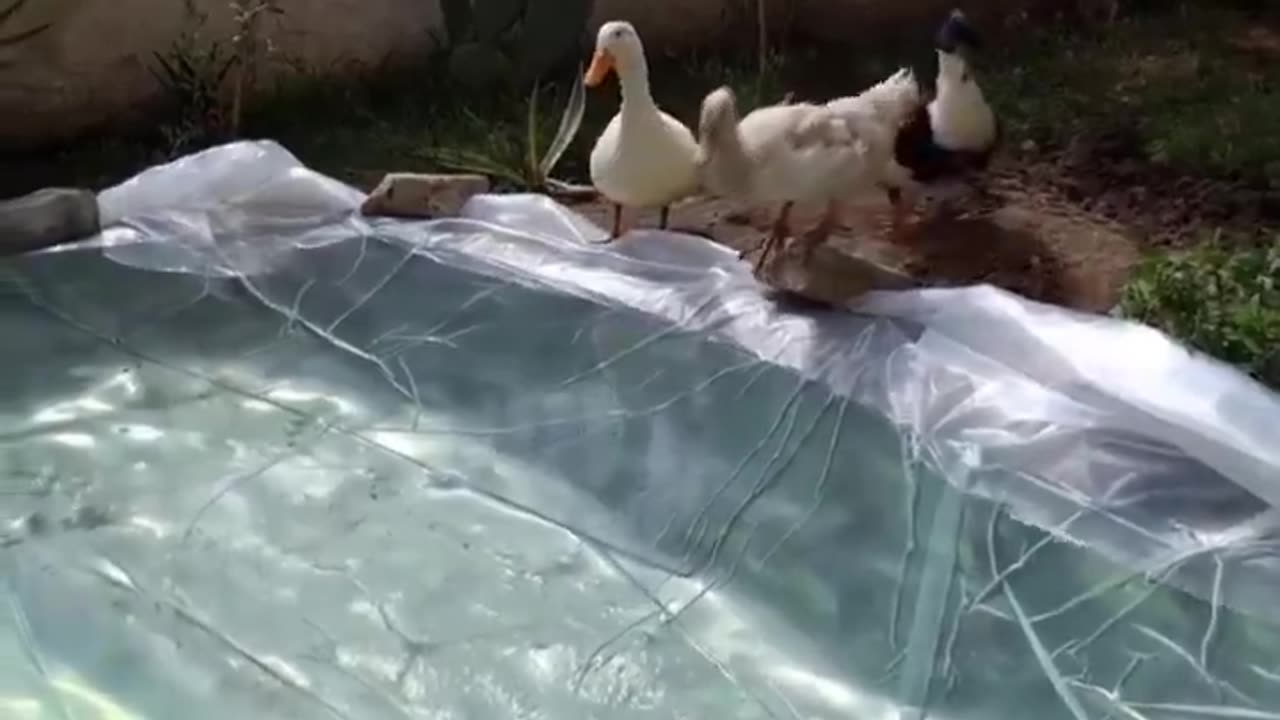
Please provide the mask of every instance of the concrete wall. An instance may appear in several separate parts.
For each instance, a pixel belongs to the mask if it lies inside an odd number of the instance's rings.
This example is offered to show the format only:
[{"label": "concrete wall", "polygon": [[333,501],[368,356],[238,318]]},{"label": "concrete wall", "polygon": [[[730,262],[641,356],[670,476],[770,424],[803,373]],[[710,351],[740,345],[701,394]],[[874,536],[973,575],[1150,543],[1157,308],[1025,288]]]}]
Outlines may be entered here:
[{"label": "concrete wall", "polygon": [[[192,2],[210,15],[205,36],[229,38],[232,24],[227,0],[31,0],[1,34],[6,34],[45,22],[55,22],[53,30],[18,48],[0,48],[0,147],[18,147],[66,137],[137,109],[158,95],[158,85],[148,70],[153,52],[167,48],[184,26],[185,2]],[[317,68],[340,68],[343,64],[376,62],[390,54],[420,52],[440,25],[440,10],[433,0],[282,0],[285,14],[271,32],[279,57]],[[936,20],[954,0],[768,0],[773,24],[791,16],[796,27],[830,38],[851,39],[889,26]],[[744,0],[596,0],[596,23],[613,18],[632,19],[652,48],[673,48],[706,42],[724,34],[726,13],[743,13]],[[981,0],[981,5],[995,7],[1015,5],[1019,0]]]},{"label": "concrete wall", "polygon": [[[29,0],[4,33],[54,21],[53,29],[18,47],[0,49],[0,147],[66,136],[137,107],[158,92],[158,84],[148,70],[154,52],[166,49],[182,30],[186,16],[183,0]],[[421,49],[428,40],[428,30],[440,24],[438,7],[429,0],[282,0],[285,13],[273,35],[279,57],[295,58],[313,67],[331,67],[344,62],[376,61],[391,52]],[[211,16],[203,34],[211,38],[230,38],[232,25],[228,0],[191,0]]]}]

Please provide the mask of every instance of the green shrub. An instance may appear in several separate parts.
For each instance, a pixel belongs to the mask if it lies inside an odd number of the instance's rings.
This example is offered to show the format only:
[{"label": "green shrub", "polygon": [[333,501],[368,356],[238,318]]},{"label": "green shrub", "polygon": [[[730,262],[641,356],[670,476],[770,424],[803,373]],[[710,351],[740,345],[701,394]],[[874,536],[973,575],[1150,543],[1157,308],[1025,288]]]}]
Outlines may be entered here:
[{"label": "green shrub", "polygon": [[1134,274],[1122,292],[1121,314],[1156,327],[1196,348],[1240,367],[1263,382],[1280,389],[1280,236],[1274,242],[1261,245],[1228,246],[1216,239],[1189,251],[1164,254],[1147,259]]}]

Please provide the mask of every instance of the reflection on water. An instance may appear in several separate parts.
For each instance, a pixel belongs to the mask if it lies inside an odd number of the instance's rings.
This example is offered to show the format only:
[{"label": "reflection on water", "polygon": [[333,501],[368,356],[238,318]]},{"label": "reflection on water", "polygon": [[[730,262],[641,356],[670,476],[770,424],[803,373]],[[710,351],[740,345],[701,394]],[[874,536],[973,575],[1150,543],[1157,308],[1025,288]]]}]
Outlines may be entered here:
[{"label": "reflection on water", "polygon": [[[901,436],[879,413],[735,348],[637,313],[462,272],[373,243],[318,249],[294,270],[256,278],[246,292],[213,292],[204,280],[134,271],[74,252],[17,261],[31,292],[0,304],[0,321],[18,339],[12,374],[2,377],[0,557],[8,610],[0,624],[0,701],[5,717],[145,718],[452,717],[898,718],[904,705],[940,718],[1113,717],[1265,717],[1280,704],[1280,661],[1271,618],[1244,616],[1231,602],[1264,595],[1275,550],[1251,530],[1211,553],[1166,531],[1148,509],[1177,495],[1151,477],[1119,486],[1108,508],[1082,508],[1077,494],[1121,473],[1124,448],[1067,489],[1024,477],[972,449]],[[1117,537],[1129,531],[1137,569],[1066,540],[1082,527]],[[1214,505],[1232,528],[1259,511],[1246,497]],[[974,476],[943,481],[937,458],[966,455]],[[1043,517],[1012,519],[1004,505],[1042,508]],[[1174,588],[1209,588],[1210,602]]]}]

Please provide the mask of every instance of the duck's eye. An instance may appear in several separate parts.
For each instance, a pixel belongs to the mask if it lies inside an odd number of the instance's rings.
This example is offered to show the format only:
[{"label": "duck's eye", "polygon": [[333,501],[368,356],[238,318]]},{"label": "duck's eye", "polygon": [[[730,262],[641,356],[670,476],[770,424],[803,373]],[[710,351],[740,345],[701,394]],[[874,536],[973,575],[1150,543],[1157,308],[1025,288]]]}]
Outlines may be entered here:
[{"label": "duck's eye", "polygon": [[612,34],[613,39],[620,39],[623,37],[624,31],[620,29],[615,29]]}]

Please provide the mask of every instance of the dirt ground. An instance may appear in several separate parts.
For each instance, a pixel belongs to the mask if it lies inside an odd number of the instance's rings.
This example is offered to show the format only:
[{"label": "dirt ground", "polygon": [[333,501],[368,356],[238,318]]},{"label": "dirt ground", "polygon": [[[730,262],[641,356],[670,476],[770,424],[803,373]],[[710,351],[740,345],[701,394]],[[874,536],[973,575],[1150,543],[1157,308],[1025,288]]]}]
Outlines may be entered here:
[{"label": "dirt ground", "polygon": [[[866,273],[849,260],[860,259],[903,274],[923,284],[948,286],[990,283],[1034,299],[1101,313],[1115,305],[1120,286],[1141,255],[1136,234],[1122,224],[1081,208],[1051,189],[1025,186],[1017,176],[993,177],[990,188],[997,201],[993,207],[970,211],[963,203],[956,207],[961,212],[940,214],[918,213],[916,229],[907,242],[893,242],[888,235],[890,218],[888,202],[869,199],[851,208],[845,218],[848,228],[837,235],[806,265],[791,253],[783,258],[786,268],[768,268],[765,280],[776,277],[778,272],[801,279],[773,283],[800,291],[817,286],[823,299],[851,299],[867,287]],[[755,249],[771,221],[766,213],[744,213],[723,201],[695,199],[673,208],[671,226],[710,235],[717,241],[739,251]],[[605,228],[611,221],[612,207],[599,201],[575,206],[577,210]],[[812,211],[794,215],[796,228],[804,228],[814,220]],[[657,222],[657,213],[640,213],[634,222],[650,226]]]},{"label": "dirt ground", "polygon": [[[889,238],[889,205],[874,197],[852,208],[846,218],[848,229],[838,234],[806,264],[795,253],[776,261],[785,267],[764,269],[762,280],[829,301],[849,300],[868,288],[866,261],[933,287],[989,283],[1037,300],[1093,312],[1106,312],[1116,305],[1122,285],[1146,250],[1184,244],[1201,228],[1212,225],[1250,227],[1280,220],[1280,197],[1250,193],[1221,183],[1163,176],[1123,160],[1104,157],[1117,140],[1103,139],[1049,156],[1024,148],[1005,153],[986,178],[991,199],[980,207],[961,201],[952,213],[929,213],[927,206],[919,208],[917,229],[906,244]],[[765,213],[746,214],[721,201],[694,198],[673,208],[671,226],[698,232],[740,251],[756,247],[771,221]],[[605,228],[611,223],[612,206],[597,200],[574,208]],[[656,225],[656,211],[624,216],[629,224]],[[812,221],[812,213],[797,215],[796,228]]]}]

